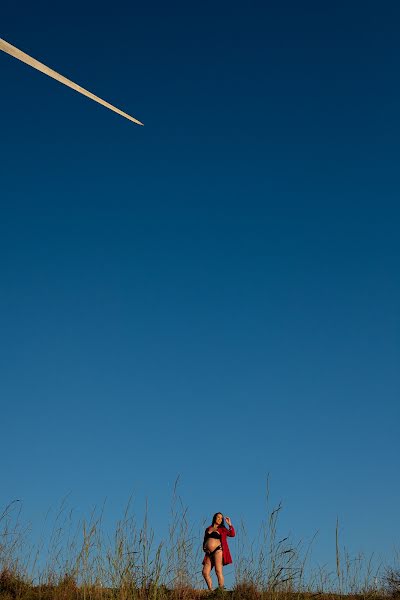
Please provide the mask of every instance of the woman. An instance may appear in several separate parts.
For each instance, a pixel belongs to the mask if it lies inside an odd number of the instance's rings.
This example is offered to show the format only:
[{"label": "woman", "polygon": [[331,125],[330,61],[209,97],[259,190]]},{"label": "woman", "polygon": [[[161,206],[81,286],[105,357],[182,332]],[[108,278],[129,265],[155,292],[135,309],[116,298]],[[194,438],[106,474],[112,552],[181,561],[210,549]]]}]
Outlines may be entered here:
[{"label": "woman", "polygon": [[222,588],[224,584],[223,565],[231,564],[232,560],[226,537],[235,537],[235,531],[229,517],[224,517],[229,529],[225,526],[223,514],[219,512],[213,516],[212,523],[205,531],[203,543],[203,548],[205,555],[203,562],[203,568],[202,573],[209,590],[212,590],[212,580],[210,574],[213,567],[215,567],[215,571],[217,576],[219,587]]}]

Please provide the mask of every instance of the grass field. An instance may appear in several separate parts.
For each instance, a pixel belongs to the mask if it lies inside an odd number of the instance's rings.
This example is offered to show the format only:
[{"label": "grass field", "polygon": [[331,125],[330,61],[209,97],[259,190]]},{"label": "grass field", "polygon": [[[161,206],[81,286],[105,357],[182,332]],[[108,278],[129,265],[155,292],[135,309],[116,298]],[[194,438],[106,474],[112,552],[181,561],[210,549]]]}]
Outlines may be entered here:
[{"label": "grass field", "polygon": [[243,525],[238,527],[235,550],[233,583],[229,591],[216,590],[212,595],[206,590],[201,574],[202,550],[199,535],[190,528],[187,512],[176,492],[172,502],[171,515],[167,539],[158,541],[149,523],[147,510],[139,526],[129,506],[112,533],[106,535],[102,526],[102,515],[93,513],[87,520],[75,526],[65,505],[60,507],[48,539],[32,546],[27,541],[28,527],[23,525],[17,503],[11,503],[0,514],[0,600],[138,600],[142,599],[165,600],[178,600],[222,597],[234,600],[335,600],[339,598],[362,599],[400,598],[400,581],[399,556],[394,556],[391,565],[374,565],[372,560],[361,557],[351,558],[340,546],[338,524],[336,530],[336,563],[331,572],[312,568],[309,561],[311,543],[306,547],[287,538],[278,539],[277,526],[281,510],[281,505],[269,510],[265,522],[260,525],[258,540],[249,540]]}]

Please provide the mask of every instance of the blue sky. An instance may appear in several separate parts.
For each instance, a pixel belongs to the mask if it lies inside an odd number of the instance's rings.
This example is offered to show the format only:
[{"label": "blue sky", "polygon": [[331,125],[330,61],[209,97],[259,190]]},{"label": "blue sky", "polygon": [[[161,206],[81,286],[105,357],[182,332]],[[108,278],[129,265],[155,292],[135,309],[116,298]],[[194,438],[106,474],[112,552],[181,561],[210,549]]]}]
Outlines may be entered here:
[{"label": "blue sky", "polygon": [[309,538],[318,530],[316,561],[334,564],[334,527],[339,515],[344,542],[351,550],[391,557],[398,536],[399,308],[399,133],[399,8],[394,2],[302,3],[175,3],[130,4],[116,1],[110,9],[71,1],[56,15],[49,2],[2,7],[2,37],[145,123],[138,127],[7,56],[0,56],[2,84],[0,262],[0,374],[2,482],[0,504],[20,498],[27,518],[37,522],[66,495],[83,514],[108,497],[110,522],[134,492],[140,506],[148,496],[154,527],[163,531],[174,482],[179,473],[181,493],[195,523],[222,509],[233,521],[260,522],[264,515],[266,473],[270,474],[272,500],[284,503],[281,527],[298,538]]}]

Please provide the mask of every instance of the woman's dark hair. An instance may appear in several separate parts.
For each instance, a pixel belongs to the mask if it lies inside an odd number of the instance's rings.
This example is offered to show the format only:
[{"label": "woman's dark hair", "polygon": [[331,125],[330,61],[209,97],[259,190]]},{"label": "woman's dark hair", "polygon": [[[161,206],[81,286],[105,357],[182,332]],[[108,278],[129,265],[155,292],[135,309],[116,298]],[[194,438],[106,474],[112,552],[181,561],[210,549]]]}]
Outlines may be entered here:
[{"label": "woman's dark hair", "polygon": [[220,525],[220,527],[225,527],[225,523],[223,515],[224,514],[220,512],[216,512],[218,513],[215,513],[212,519],[212,525],[214,525],[216,521],[217,516],[220,515],[222,516],[222,521]]}]

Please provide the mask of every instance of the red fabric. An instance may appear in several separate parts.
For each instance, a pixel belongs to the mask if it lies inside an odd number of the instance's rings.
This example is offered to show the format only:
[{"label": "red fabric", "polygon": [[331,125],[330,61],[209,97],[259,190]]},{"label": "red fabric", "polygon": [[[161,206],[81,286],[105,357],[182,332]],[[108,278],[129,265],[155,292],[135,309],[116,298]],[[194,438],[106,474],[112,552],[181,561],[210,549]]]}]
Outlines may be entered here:
[{"label": "red fabric", "polygon": [[[235,537],[235,531],[233,525],[228,529],[223,526],[218,527],[218,531],[221,535],[221,543],[223,555],[223,565],[232,564],[232,558],[229,549],[227,541],[227,537]],[[206,527],[205,533],[207,533],[210,527]],[[203,565],[207,556],[206,553],[203,560]]]}]

